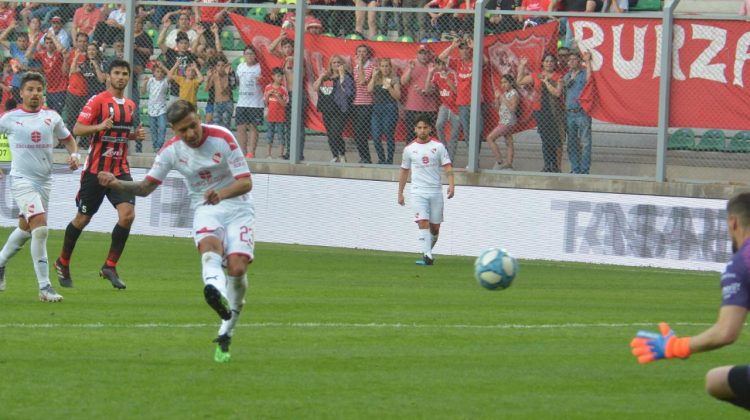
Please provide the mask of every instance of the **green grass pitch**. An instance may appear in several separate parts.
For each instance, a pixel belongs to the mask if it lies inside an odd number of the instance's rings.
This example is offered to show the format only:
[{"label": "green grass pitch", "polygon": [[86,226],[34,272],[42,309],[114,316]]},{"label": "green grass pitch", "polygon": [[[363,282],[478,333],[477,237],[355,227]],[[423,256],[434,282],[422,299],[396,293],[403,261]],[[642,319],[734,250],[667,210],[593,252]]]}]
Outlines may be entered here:
[{"label": "green grass pitch", "polygon": [[[742,418],[745,412],[707,397],[703,389],[704,374],[713,366],[750,363],[747,335],[726,349],[694,356],[688,361],[670,360],[641,367],[630,354],[628,342],[639,328],[656,329],[658,321],[669,321],[680,336],[702,331],[716,319],[720,297],[717,273],[710,273],[532,261],[520,261],[521,271],[511,288],[497,292],[484,291],[472,278],[472,258],[439,256],[434,267],[415,266],[415,254],[409,254],[258,243],[246,308],[234,338],[231,363],[219,365],[212,360],[218,317],[203,303],[199,259],[191,239],[132,236],[118,269],[129,289],[118,292],[96,274],[109,246],[109,235],[84,232],[71,265],[75,289],[58,289],[66,298],[59,304],[39,303],[27,246],[7,265],[7,291],[0,293],[0,419],[44,419],[329,418],[480,419]],[[52,262],[61,248],[62,232],[54,231],[48,245]],[[3,242],[11,229],[0,230]]]}]

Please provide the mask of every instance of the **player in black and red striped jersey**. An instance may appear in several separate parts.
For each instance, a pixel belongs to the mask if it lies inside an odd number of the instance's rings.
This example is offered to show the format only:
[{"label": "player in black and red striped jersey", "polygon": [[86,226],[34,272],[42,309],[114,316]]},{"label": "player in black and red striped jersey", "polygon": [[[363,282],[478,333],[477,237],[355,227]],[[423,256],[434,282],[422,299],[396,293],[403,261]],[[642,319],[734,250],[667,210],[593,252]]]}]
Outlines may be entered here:
[{"label": "player in black and red striped jersey", "polygon": [[77,213],[66,229],[61,253],[55,264],[58,279],[62,287],[73,287],[69,268],[70,260],[78,238],[106,197],[118,212],[118,221],[112,232],[110,249],[106,260],[100,271],[100,276],[109,281],[116,289],[125,289],[125,285],[117,274],[116,265],[124,249],[135,214],[135,197],[102,187],[98,184],[97,173],[101,171],[112,172],[118,179],[132,181],[127,158],[129,140],[143,141],[145,134],[143,127],[133,125],[137,110],[135,103],[124,96],[124,90],[130,81],[131,72],[129,62],[116,59],[111,62],[108,73],[109,84],[107,90],[89,99],[77,120],[72,133],[77,136],[92,136],[91,144],[81,177],[80,189],[76,197]]}]

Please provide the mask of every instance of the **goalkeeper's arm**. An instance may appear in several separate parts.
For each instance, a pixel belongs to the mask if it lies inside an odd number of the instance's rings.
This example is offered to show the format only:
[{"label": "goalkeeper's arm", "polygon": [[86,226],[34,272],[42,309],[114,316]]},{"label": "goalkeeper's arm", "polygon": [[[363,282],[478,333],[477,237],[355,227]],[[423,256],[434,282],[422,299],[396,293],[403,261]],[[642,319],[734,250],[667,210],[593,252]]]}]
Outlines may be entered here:
[{"label": "goalkeeper's arm", "polygon": [[698,335],[691,337],[678,338],[665,322],[660,325],[660,333],[640,331],[631,342],[632,352],[638,359],[640,363],[646,363],[665,358],[686,358],[695,353],[708,351],[731,344],[738,338],[744,324],[748,309],[740,306],[728,305],[722,307],[719,313],[719,318],[713,326]]}]

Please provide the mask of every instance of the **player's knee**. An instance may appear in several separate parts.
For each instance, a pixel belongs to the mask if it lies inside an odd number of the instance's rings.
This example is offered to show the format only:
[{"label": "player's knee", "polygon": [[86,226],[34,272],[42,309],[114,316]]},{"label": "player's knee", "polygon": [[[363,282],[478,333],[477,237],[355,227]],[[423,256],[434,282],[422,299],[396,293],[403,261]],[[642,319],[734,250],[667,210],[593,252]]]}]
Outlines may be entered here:
[{"label": "player's knee", "polygon": [[31,231],[32,238],[36,240],[46,240],[48,237],[48,227],[46,226],[39,226]]},{"label": "player's knee", "polygon": [[118,216],[118,224],[123,227],[126,228],[130,228],[135,218],[135,212],[133,211],[122,211]]},{"label": "player's knee", "polygon": [[[705,389],[708,394],[715,398],[723,400],[733,398],[735,394],[732,384],[731,385],[733,375],[734,377],[735,387],[737,386],[749,389],[750,385],[745,374],[743,379],[741,375],[731,373],[737,370],[738,367],[725,366],[725,367],[714,368],[707,372],[705,379]],[[746,372],[746,370],[742,370],[742,372]]]}]

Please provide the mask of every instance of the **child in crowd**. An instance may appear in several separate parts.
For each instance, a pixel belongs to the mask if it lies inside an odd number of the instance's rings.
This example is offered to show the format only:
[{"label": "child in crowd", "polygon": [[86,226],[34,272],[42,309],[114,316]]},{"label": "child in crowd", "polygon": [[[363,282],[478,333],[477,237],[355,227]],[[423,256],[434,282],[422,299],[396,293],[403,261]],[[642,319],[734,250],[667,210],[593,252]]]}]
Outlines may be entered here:
[{"label": "child in crowd", "polygon": [[289,100],[288,92],[283,85],[283,81],[285,76],[283,68],[278,67],[272,68],[272,82],[265,87],[264,94],[264,100],[267,111],[267,115],[266,119],[267,123],[268,135],[267,141],[268,145],[268,157],[272,159],[272,147],[274,142],[275,134],[279,136],[277,144],[281,144],[279,157],[284,156],[284,140],[286,136],[286,106]]},{"label": "child in crowd", "polygon": [[180,76],[178,73],[179,61],[176,61],[173,67],[169,71],[168,75],[179,87],[179,98],[187,101],[197,106],[197,92],[200,85],[204,79],[198,68],[196,63],[192,62],[187,68],[185,72],[185,76]]},{"label": "child in crowd", "polygon": [[153,68],[153,78],[147,77],[141,87],[141,94],[148,92],[148,114],[150,118],[150,128],[152,145],[154,152],[158,152],[164,142],[166,134],[166,113],[169,91],[169,83],[166,77],[167,70],[161,62],[156,61]]},{"label": "child in crowd", "polygon": [[[504,74],[501,80],[501,90],[495,90],[495,98],[499,111],[499,125],[489,133],[486,140],[496,160],[496,164],[492,168],[498,170],[513,169],[512,164],[514,155],[512,131],[517,121],[517,112],[519,108],[520,98],[515,80],[513,76],[509,74]],[[501,136],[505,136],[507,151],[506,159],[504,162],[498,147],[494,141]]]}]

